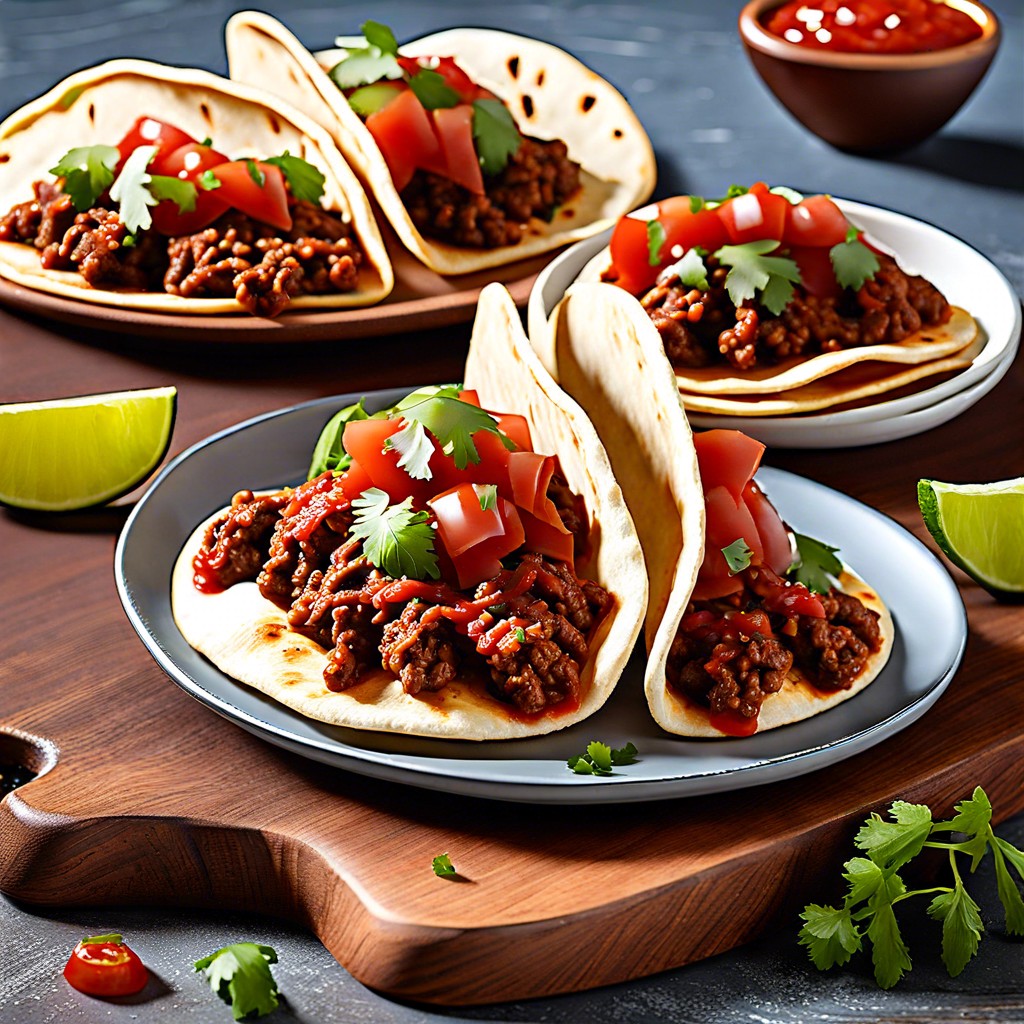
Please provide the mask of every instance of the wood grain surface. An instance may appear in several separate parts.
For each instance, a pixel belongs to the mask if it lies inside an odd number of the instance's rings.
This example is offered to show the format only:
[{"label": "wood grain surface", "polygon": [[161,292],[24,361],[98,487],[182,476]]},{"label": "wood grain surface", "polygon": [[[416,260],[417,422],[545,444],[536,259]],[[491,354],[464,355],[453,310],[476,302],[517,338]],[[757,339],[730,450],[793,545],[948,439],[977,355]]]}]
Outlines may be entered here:
[{"label": "wood grain surface", "polygon": [[[856,819],[898,797],[930,803],[941,814],[978,783],[985,786],[1002,819],[1024,808],[1024,647],[1020,606],[1000,605],[958,573],[972,629],[964,666],[933,710],[911,728],[865,754],[805,778],[739,793],[652,804],[574,808],[509,805],[413,790],[313,764],[265,744],[201,707],[164,677],[129,626],[115,592],[111,555],[127,505],[57,517],[0,513],[4,579],[0,602],[0,758],[48,770],[0,803],[0,891],[45,906],[128,904],[260,909],[306,923],[357,979],[386,992],[428,1002],[468,1004],[572,991],[649,974],[732,948],[774,925],[811,891],[827,898]],[[0,313],[2,401],[175,383],[181,395],[171,454],[243,418],[320,395],[458,378],[469,332],[460,329],[360,342],[245,348],[134,342]],[[924,538],[914,499],[917,477],[979,481],[1024,475],[1024,364],[1021,360],[981,405],[935,431],[896,443],[835,453],[772,451],[765,462],[807,475],[876,506]],[[440,881],[428,869],[433,855],[458,849],[459,882]]]}]

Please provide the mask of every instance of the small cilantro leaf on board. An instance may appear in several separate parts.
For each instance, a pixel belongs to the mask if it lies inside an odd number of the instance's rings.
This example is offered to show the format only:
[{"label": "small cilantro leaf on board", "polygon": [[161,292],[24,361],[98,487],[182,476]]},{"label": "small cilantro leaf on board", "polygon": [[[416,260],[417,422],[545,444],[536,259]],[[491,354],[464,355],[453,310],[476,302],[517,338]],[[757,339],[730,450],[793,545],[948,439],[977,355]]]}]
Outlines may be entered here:
[{"label": "small cilantro leaf on board", "polygon": [[612,768],[631,764],[636,762],[637,749],[631,741],[622,748],[615,749],[599,741],[590,741],[584,754],[571,757],[567,760],[567,768],[578,774],[609,776],[614,774]]},{"label": "small cilantro leaf on board", "polygon": [[457,872],[450,859],[449,854],[445,853],[432,858],[432,870],[435,875],[442,878],[452,878],[456,876]]},{"label": "small cilantro leaf on board", "polygon": [[314,165],[299,157],[291,155],[286,149],[281,155],[265,159],[264,163],[278,167],[282,172],[294,197],[299,200],[303,200],[318,204],[324,193],[325,177]]},{"label": "small cilantro leaf on board", "polygon": [[441,74],[431,69],[425,68],[408,78],[410,87],[423,107],[427,110],[455,107],[460,101],[459,93],[449,85]]},{"label": "small cilantro leaf on board", "polygon": [[312,455],[306,479],[312,479],[328,470],[343,472],[349,468],[352,460],[343,447],[342,440],[346,424],[351,421],[364,420],[370,418],[364,407],[362,398],[358,403],[343,408],[330,419],[321,431]]},{"label": "small cilantro leaf on board", "polygon": [[866,281],[874,277],[880,267],[877,255],[860,240],[860,230],[850,225],[845,240],[830,248],[829,255],[838,282],[843,288],[860,289]]},{"label": "small cilantro leaf on board", "polygon": [[787,569],[786,576],[791,578],[807,587],[812,593],[827,594],[832,585],[829,577],[838,577],[842,572],[842,563],[835,555],[839,549],[798,533],[794,533],[797,550],[797,560]]},{"label": "small cilantro leaf on board", "polygon": [[522,143],[522,137],[511,114],[499,99],[480,99],[473,102],[472,133],[482,171],[486,176],[494,176],[503,171]]},{"label": "small cilantro leaf on board", "polygon": [[726,289],[733,303],[738,307],[761,292],[761,302],[776,315],[782,312],[793,293],[793,283],[800,283],[800,273],[796,262],[787,257],[766,255],[778,247],[778,243],[770,238],[736,245],[723,246],[714,253],[721,264],[730,268],[725,283]]},{"label": "small cilantro leaf on board", "polygon": [[411,497],[397,504],[389,504],[389,494],[377,488],[369,488],[353,501],[354,520],[350,532],[363,540],[363,552],[371,563],[393,578],[406,577],[420,579],[427,577],[438,580],[440,574],[434,543],[435,533],[428,521],[428,514],[423,511],[413,511]]},{"label": "small cilantro leaf on board", "polygon": [[110,188],[110,197],[119,204],[119,215],[128,232],[134,234],[151,226],[152,218],[148,208],[157,204],[157,200],[148,188],[151,178],[147,171],[147,167],[157,152],[159,147],[151,145],[137,147],[126,160],[119,175]]},{"label": "small cilantro leaf on board", "polygon": [[691,248],[676,262],[665,267],[659,275],[659,282],[667,282],[677,278],[683,287],[696,288],[702,291],[708,289],[707,270],[699,251],[695,248]]},{"label": "small cilantro leaf on board", "polygon": [[251,1015],[258,1017],[271,1013],[278,1007],[278,988],[268,965],[277,962],[277,955],[273,947],[240,941],[194,962],[194,970],[206,972],[207,980],[213,992],[232,1007],[234,1020],[240,1020]]},{"label": "small cilantro leaf on board", "polygon": [[653,267],[658,266],[661,261],[661,252],[666,240],[666,233],[664,227],[658,219],[651,219],[646,222],[646,229],[648,248],[648,264]]},{"label": "small cilantro leaf on board", "polygon": [[[994,859],[999,897],[1006,914],[1007,932],[1024,935],[1024,899],[1007,865],[1011,864],[1024,882],[1024,853],[994,834],[991,825],[991,803],[979,786],[969,798],[956,805],[956,815],[949,821],[933,821],[929,807],[897,800],[890,806],[890,821],[873,813],[856,834],[855,844],[869,856],[850,859],[844,866],[849,888],[842,909],[809,904],[803,911],[799,940],[820,970],[846,962],[850,954],[861,948],[864,936],[869,940],[876,981],[882,988],[892,988],[911,967],[911,956],[900,932],[894,909],[896,904],[913,897],[932,895],[926,913],[942,923],[942,959],[951,977],[959,975],[976,953],[984,931],[980,908],[967,891],[958,868],[958,856],[970,857],[971,872],[990,849]],[[908,891],[897,871],[927,847],[946,851],[954,884]],[[933,837],[946,831],[966,835],[960,842],[938,842]],[[868,921],[864,934],[858,933],[855,922]]]},{"label": "small cilantro leaf on board", "polygon": [[731,575],[742,571],[749,567],[753,553],[742,537],[720,550],[725,558]]},{"label": "small cilantro leaf on board", "polygon": [[116,147],[101,145],[73,148],[61,157],[50,173],[64,178],[63,192],[67,194],[78,212],[83,212],[94,206],[96,201],[113,183],[120,154]]},{"label": "small cilantro leaf on board", "polygon": [[497,485],[493,484],[472,484],[473,488],[477,496],[482,511],[493,510],[497,508]]},{"label": "small cilantro leaf on board", "polygon": [[156,200],[169,200],[176,203],[179,213],[191,212],[196,208],[197,196],[196,186],[190,181],[182,180],[176,177],[161,175],[150,175],[149,190]]},{"label": "small cilantro leaf on board", "polygon": [[[462,386],[448,385],[442,387],[419,389],[395,405],[393,411],[404,419],[406,426],[390,439],[395,447],[405,451],[404,445],[412,445],[411,441],[399,440],[399,434],[427,431],[438,441],[444,454],[451,457],[457,469],[463,469],[469,464],[479,464],[480,458],[472,434],[484,430],[495,434],[507,449],[514,450],[514,443],[499,431],[497,422],[487,411],[457,398]],[[422,479],[431,479],[428,466],[425,475]]]}]

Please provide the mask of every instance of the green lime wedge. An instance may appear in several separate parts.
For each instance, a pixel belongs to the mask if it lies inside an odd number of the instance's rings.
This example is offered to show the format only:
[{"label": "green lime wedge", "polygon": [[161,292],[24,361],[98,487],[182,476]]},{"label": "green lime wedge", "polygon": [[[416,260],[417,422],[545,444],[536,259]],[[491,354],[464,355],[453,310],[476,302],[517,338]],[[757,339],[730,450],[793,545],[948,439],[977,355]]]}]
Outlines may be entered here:
[{"label": "green lime wedge", "polygon": [[924,479],[918,481],[918,502],[925,523],[936,542],[949,559],[997,597],[1016,600],[1024,599],[1024,477],[985,484],[953,484]]},{"label": "green lime wedge", "polygon": [[176,388],[165,387],[36,402],[0,405],[0,503],[20,508],[47,511],[64,511],[108,503],[146,479],[162,460],[169,444],[176,411]]}]

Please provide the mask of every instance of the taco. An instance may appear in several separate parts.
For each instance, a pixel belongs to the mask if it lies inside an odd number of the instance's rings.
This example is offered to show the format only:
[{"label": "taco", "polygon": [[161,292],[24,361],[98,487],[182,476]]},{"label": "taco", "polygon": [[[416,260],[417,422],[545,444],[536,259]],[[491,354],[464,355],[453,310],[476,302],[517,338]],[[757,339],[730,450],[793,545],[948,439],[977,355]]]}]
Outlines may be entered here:
[{"label": "taco", "polygon": [[826,195],[803,197],[789,189],[757,183],[749,189],[734,186],[723,200],[708,200],[695,196],[674,197],[633,212],[617,221],[608,248],[588,264],[579,279],[612,283],[637,298],[659,333],[688,407],[690,395],[737,397],[765,395],[798,389],[865,362],[916,366],[963,351],[978,334],[977,324],[967,311],[951,306],[934,284],[904,271],[895,259],[853,225],[838,204]]},{"label": "taco", "polygon": [[420,260],[441,275],[464,274],[529,258],[598,232],[652,193],[657,169],[650,141],[627,102],[611,85],[561,49],[536,40],[490,29],[452,29],[398,46],[390,29],[371,21],[362,26],[366,36],[341,49],[312,54],[279,22],[258,12],[242,12],[227,22],[226,41],[231,78],[274,91],[324,125],[369,189],[404,245]]},{"label": "taco", "polygon": [[172,604],[176,623],[187,641],[226,673],[313,719],[351,728],[470,740],[505,739],[538,735],[568,726],[594,713],[611,694],[642,626],[647,594],[639,542],[603,448],[586,415],[547,377],[525,337],[510,295],[493,284],[481,296],[466,372],[466,385],[422,389],[387,410],[370,414],[361,403],[341,410],[328,424],[315,451],[309,481],[271,493],[237,493],[229,507],[198,526],[181,551],[172,576]]},{"label": "taco", "polygon": [[554,312],[545,335],[533,339],[544,361],[595,422],[636,524],[648,567],[650,595],[645,633],[648,649],[645,689],[653,716],[664,729],[683,736],[741,736],[805,719],[854,696],[877,678],[893,647],[893,624],[880,596],[836,557],[827,537],[818,542],[791,532],[753,478],[765,446],[736,431],[715,430],[692,435],[659,334],[639,306],[623,291],[598,284],[579,284],[572,287]]},{"label": "taco", "polygon": [[121,59],[74,74],[0,123],[0,275],[25,287],[93,303],[168,313],[252,313],[271,317],[285,308],[340,308],[373,304],[389,294],[394,276],[365,193],[323,129],[277,100],[205,72]]}]

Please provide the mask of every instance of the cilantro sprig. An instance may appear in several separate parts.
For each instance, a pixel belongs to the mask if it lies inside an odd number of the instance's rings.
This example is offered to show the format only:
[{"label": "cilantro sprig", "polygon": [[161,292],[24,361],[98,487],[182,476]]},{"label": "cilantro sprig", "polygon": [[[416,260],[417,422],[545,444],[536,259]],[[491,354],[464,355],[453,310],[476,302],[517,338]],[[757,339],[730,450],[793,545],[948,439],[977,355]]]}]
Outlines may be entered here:
[{"label": "cilantro sprig", "polygon": [[842,287],[857,290],[861,288],[866,281],[874,277],[880,267],[879,261],[875,253],[860,240],[860,231],[851,225],[847,231],[846,239],[829,250],[830,259],[838,282]]},{"label": "cilantro sprig", "polygon": [[[990,851],[995,865],[998,897],[1004,909],[1007,933],[1024,936],[1024,899],[1018,886],[1024,879],[1024,853],[993,833],[991,802],[982,788],[976,787],[971,797],[954,806],[957,813],[951,820],[934,822],[929,807],[896,800],[889,810],[891,821],[873,813],[857,833],[854,845],[867,855],[846,861],[843,875],[849,886],[841,907],[808,904],[800,916],[804,923],[798,937],[820,971],[846,963],[869,942],[876,981],[883,988],[892,988],[911,967],[910,952],[902,938],[894,909],[897,904],[917,896],[933,896],[926,913],[942,925],[942,959],[951,977],[959,975],[976,953],[984,930],[980,909],[965,887],[958,856],[968,856],[971,874]],[[926,848],[947,851],[953,883],[909,891],[898,872]],[[945,842],[933,838],[947,832],[964,834],[964,840]]]},{"label": "cilantro sprig", "polygon": [[54,167],[49,172],[64,179],[63,191],[67,194],[78,212],[83,212],[94,206],[98,198],[113,184],[120,155],[116,147],[101,145],[74,148],[65,153]]},{"label": "cilantro sprig", "polygon": [[797,557],[787,570],[786,576],[804,585],[813,593],[827,594],[832,586],[831,580],[838,577],[843,571],[842,561],[835,555],[840,550],[808,536],[793,532],[797,548]]},{"label": "cilantro sprig", "polygon": [[577,774],[604,776],[614,775],[613,767],[628,765],[636,762],[638,750],[632,742],[627,742],[623,748],[615,749],[599,741],[591,741],[583,754],[571,757],[566,762],[568,768]]},{"label": "cilantro sprig", "polygon": [[354,518],[350,533],[363,540],[363,552],[371,563],[388,575],[397,579],[403,576],[420,579],[427,577],[437,579],[441,576],[434,544],[435,533],[428,521],[429,517],[425,511],[413,511],[411,496],[398,504],[391,504],[387,493],[377,488],[369,488],[352,502]]},{"label": "cilantro sprig", "polygon": [[722,265],[730,268],[724,285],[733,303],[738,307],[760,292],[760,302],[774,314],[779,315],[793,297],[795,284],[801,281],[799,269],[795,261],[787,257],[767,255],[778,248],[778,242],[769,238],[736,245],[726,245],[716,251],[715,256]]},{"label": "cilantro sprig", "polygon": [[276,166],[281,170],[295,199],[316,203],[319,202],[324,193],[325,177],[314,165],[303,159],[293,155],[286,149],[282,154],[265,159],[263,163]]},{"label": "cilantro sprig", "polygon": [[273,947],[247,942],[240,942],[225,947],[193,963],[196,971],[205,971],[211,990],[232,1007],[234,1020],[240,1020],[250,1015],[259,1017],[273,1012],[278,1006],[278,988],[268,965],[277,963],[277,955]]},{"label": "cilantro sprig", "polygon": [[482,171],[485,175],[493,176],[502,172],[522,143],[522,137],[510,112],[499,99],[480,99],[473,102],[472,133]]}]

